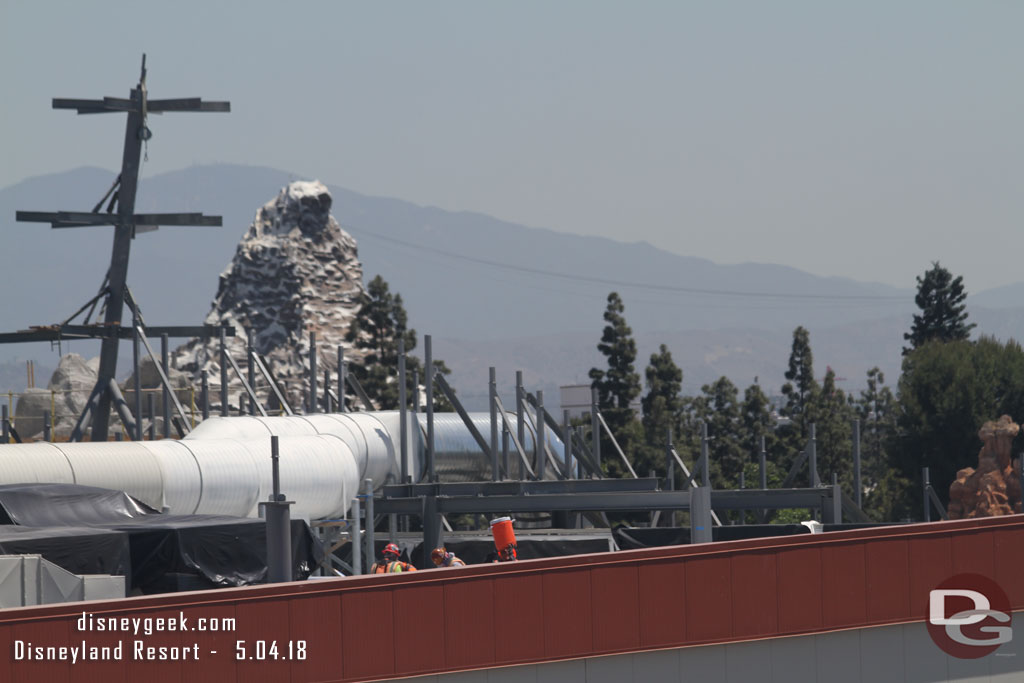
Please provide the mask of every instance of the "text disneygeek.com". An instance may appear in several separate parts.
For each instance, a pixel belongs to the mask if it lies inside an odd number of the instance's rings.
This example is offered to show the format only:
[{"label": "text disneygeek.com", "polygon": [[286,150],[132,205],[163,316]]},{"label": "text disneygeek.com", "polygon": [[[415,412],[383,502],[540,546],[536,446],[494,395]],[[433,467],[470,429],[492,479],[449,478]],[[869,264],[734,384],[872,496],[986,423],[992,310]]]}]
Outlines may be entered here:
[{"label": "text disneygeek.com", "polygon": [[[207,656],[218,656],[218,650],[203,646],[199,639],[177,645],[150,645],[141,636],[169,633],[223,633],[236,631],[237,619],[230,617],[210,617],[190,618],[181,612],[175,617],[120,617],[104,616],[83,612],[76,622],[76,630],[81,633],[127,634],[132,638],[110,644],[109,636],[104,637],[104,645],[89,644],[87,635],[76,643],[57,644],[15,640],[12,644],[12,661],[36,661],[43,662],[64,661],[72,663],[91,661],[118,661],[127,659],[137,661],[197,661]],[[233,649],[218,642],[224,657],[232,657],[236,660],[306,660],[306,640],[236,640]]]}]

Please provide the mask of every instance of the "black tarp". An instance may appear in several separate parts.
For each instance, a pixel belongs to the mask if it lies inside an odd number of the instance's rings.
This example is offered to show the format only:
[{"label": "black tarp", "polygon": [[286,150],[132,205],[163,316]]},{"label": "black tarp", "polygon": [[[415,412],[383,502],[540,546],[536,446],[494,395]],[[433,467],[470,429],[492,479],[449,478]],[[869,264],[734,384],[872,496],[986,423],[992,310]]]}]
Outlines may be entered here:
[{"label": "black tarp", "polygon": [[109,574],[130,577],[130,555],[129,538],[124,534],[114,530],[73,526],[40,528],[9,525],[0,525],[0,554],[9,555],[36,554],[70,572],[77,574]]},{"label": "black tarp", "polygon": [[[193,588],[204,588],[247,585],[264,581],[267,573],[266,526],[264,520],[212,515],[170,515],[160,514],[123,492],[93,487],[64,484],[21,484],[0,486],[0,521],[8,522],[0,530],[20,529],[31,523],[41,543],[48,534],[56,539],[67,539],[75,535],[66,533],[69,527],[90,527],[84,531],[119,538],[127,551],[121,572],[97,571],[80,572],[66,565],[67,557],[54,563],[77,573],[115,573],[127,575],[129,587],[148,593],[162,592],[173,586],[186,584]],[[322,545],[303,520],[292,520],[292,552],[295,579],[305,579],[317,567],[323,555]],[[96,564],[105,549],[78,543],[73,546],[82,557],[77,560],[79,566]]]},{"label": "black tarp", "polygon": [[[165,581],[165,574],[194,574],[211,587],[242,586],[265,581],[267,573],[266,526],[263,520],[222,516],[193,515],[189,516],[158,515],[129,521],[112,523],[104,526],[126,534],[130,541],[133,586],[145,592],[159,592]],[[303,520],[292,520],[291,526],[293,567],[295,580],[303,580],[315,569],[323,555],[321,544]]]},{"label": "black tarp", "polygon": [[121,520],[131,520],[159,513],[122,491],[70,484],[12,484],[0,486],[0,523],[36,527],[87,526],[104,524]]}]

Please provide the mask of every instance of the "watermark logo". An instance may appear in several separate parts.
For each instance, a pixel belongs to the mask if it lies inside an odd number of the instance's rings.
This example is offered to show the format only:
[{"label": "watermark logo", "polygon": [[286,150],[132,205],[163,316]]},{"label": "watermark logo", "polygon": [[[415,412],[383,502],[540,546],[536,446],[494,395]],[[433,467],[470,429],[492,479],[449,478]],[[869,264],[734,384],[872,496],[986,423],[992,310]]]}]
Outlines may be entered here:
[{"label": "watermark logo", "polygon": [[951,656],[964,659],[976,659],[990,654],[1012,638],[1010,602],[1001,587],[991,579],[977,574],[959,574],[944,581],[929,593],[928,617],[927,626],[930,636],[938,647]]}]

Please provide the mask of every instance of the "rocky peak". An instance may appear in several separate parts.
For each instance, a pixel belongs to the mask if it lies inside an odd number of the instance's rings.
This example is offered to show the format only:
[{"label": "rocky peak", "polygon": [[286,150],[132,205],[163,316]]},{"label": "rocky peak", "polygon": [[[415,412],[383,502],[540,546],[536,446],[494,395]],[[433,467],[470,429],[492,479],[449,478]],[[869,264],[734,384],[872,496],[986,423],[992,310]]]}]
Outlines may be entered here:
[{"label": "rocky peak", "polygon": [[954,519],[1008,515],[1022,512],[1021,489],[1021,458],[1012,459],[1011,451],[1013,438],[1020,432],[1020,427],[1005,414],[997,421],[986,422],[979,431],[979,437],[984,443],[979,453],[977,469],[969,467],[960,470],[950,488],[949,518]]},{"label": "rocky peak", "polygon": [[[260,208],[225,271],[220,276],[218,290],[205,323],[211,325],[232,324],[239,335],[228,340],[228,349],[240,367],[245,368],[246,332],[251,332],[254,349],[266,357],[279,381],[286,387],[293,407],[301,406],[309,363],[309,332],[316,332],[321,380],[324,369],[336,372],[338,346],[358,308],[358,301],[363,292],[362,273],[355,240],[345,232],[331,214],[332,197],[320,181],[294,182],[284,187],[275,198]],[[175,351],[175,365],[198,381],[203,370],[209,373],[212,403],[219,402],[219,342],[193,339]],[[242,385],[229,368],[231,403],[237,407]],[[362,354],[346,346],[346,357],[359,360]],[[258,382],[261,398],[266,398],[265,383]]]}]

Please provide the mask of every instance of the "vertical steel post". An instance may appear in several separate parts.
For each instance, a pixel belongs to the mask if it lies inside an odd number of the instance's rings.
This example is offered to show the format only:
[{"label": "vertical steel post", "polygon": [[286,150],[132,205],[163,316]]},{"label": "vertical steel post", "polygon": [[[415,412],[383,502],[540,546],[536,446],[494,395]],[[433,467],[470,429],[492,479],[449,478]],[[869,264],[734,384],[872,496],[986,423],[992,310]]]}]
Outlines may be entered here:
[{"label": "vertical steel post", "polygon": [[713,541],[712,532],[711,501],[710,488],[706,486],[690,487],[690,515],[691,543],[704,543]]},{"label": "vertical steel post", "polygon": [[666,454],[666,489],[671,491],[675,490],[675,459],[673,455],[674,446],[673,443],[673,433],[670,426],[667,431]]},{"label": "vertical steel post", "polygon": [[[161,393],[162,401],[163,425],[163,438],[170,438],[171,416],[171,405],[170,392],[169,387],[162,384],[162,389]],[[169,380],[170,377],[169,348],[169,343],[168,334],[161,334],[161,363],[164,374]],[[155,423],[155,417],[151,412],[151,418]],[[152,440],[153,435],[149,436]]]},{"label": "vertical steel post", "polygon": [[808,447],[809,451],[810,483],[811,488],[819,486],[820,482],[817,469],[816,440],[816,427],[815,423],[809,423],[809,442]]},{"label": "vertical steel post", "polygon": [[929,495],[930,483],[930,473],[928,467],[924,467],[922,471],[923,497],[923,518],[925,522],[931,522],[931,503]]},{"label": "vertical steel post", "polygon": [[508,426],[503,423],[502,430],[502,461],[503,471],[505,474],[506,478],[511,479],[510,473],[509,452],[509,431]]},{"label": "vertical steel post", "polygon": [[[516,391],[517,438],[521,447],[525,450],[525,406],[523,380],[523,371],[517,370],[515,375]],[[519,480],[525,479],[525,472],[521,459],[519,465]]]},{"label": "vertical steel post", "polygon": [[309,390],[310,394],[309,403],[309,413],[315,413],[319,412],[318,399],[317,393],[318,385],[317,351],[316,336],[315,331],[310,331],[309,335],[310,357]]},{"label": "vertical steel post", "polygon": [[430,553],[432,549],[440,546],[441,526],[436,495],[427,495],[422,498],[423,550],[423,556],[421,560],[423,569],[430,564]]},{"label": "vertical steel post", "polygon": [[271,439],[272,479],[272,493],[270,501],[260,503],[264,513],[266,524],[268,575],[269,582],[293,581],[293,573],[291,551],[290,512],[291,501],[286,501],[285,496],[281,493],[279,465],[279,447],[278,438],[275,434]]},{"label": "vertical steel post", "polygon": [[862,483],[861,460],[861,427],[859,418],[853,421],[853,445],[852,445],[854,464],[854,499],[858,508],[862,507]]},{"label": "vertical steel post", "polygon": [[330,413],[334,412],[333,404],[329,390],[330,388],[330,373],[328,368],[324,368],[324,400],[323,398],[324,405],[324,410],[326,413]]},{"label": "vertical steel post", "polygon": [[135,427],[134,434],[131,435],[134,440],[139,441],[143,441],[142,412],[141,379],[140,364],[140,342],[138,326],[139,322],[133,311],[133,350],[134,390],[135,393],[133,411],[135,420]]},{"label": "vertical steel post", "polygon": [[343,413],[347,411],[345,403],[345,392],[346,376],[345,378],[346,369],[343,346],[340,343],[337,350],[338,384],[338,412]]},{"label": "vertical steel post", "polygon": [[51,414],[48,412],[43,412],[43,441],[47,442],[51,441]]},{"label": "vertical steel post", "polygon": [[[363,573],[362,564],[362,536],[360,528],[361,500],[358,494],[353,499],[351,508],[352,516],[352,520],[350,532],[350,540],[352,547],[352,563],[353,575],[360,575]],[[368,559],[368,564],[372,562],[376,557]]]},{"label": "vertical steel post", "polygon": [[[131,90],[130,97],[133,106],[127,115],[117,204],[118,224],[114,226],[114,238],[108,280],[104,325],[110,331],[120,326],[123,317],[128,267],[131,244],[135,234],[134,214],[145,122],[143,114],[143,103],[145,83],[145,57],[143,57],[143,73],[138,86]],[[92,421],[92,441],[106,442],[108,438],[110,410],[113,397],[107,387],[111,381],[116,381],[117,363],[120,340],[118,335],[114,334],[103,338],[101,345],[100,365],[98,373],[97,387],[101,387]]]},{"label": "vertical steel post", "polygon": [[573,470],[572,461],[571,438],[571,434],[570,413],[568,409],[563,409],[563,440],[564,460],[563,465],[564,475],[566,479],[571,479]]},{"label": "vertical steel post", "polygon": [[147,394],[147,412],[150,420],[148,430],[148,436],[151,441],[156,438],[156,421],[154,396],[151,392]]},{"label": "vertical steel post", "polygon": [[498,446],[498,429],[496,397],[497,392],[496,385],[496,368],[492,365],[489,369],[489,383],[488,388],[490,420],[490,441],[492,473],[492,481],[497,481],[501,479],[501,473],[499,469]]},{"label": "vertical steel post", "polygon": [[431,335],[424,335],[425,361],[425,375],[426,395],[427,433],[426,456],[428,482],[435,482],[434,443],[433,386],[434,370],[432,354],[432,340]]},{"label": "vertical steel post", "polygon": [[826,524],[838,524],[842,522],[841,488],[838,484],[834,484],[826,488],[829,492],[822,513],[822,521]]},{"label": "vertical steel post", "polygon": [[537,479],[544,480],[546,472],[546,464],[547,460],[546,455],[545,412],[543,404],[543,391],[538,389],[537,394],[536,421],[536,441],[535,456]]},{"label": "vertical steel post", "polygon": [[[413,374],[413,379],[412,384],[414,388],[413,395],[413,406],[412,408],[413,416],[421,412],[420,399],[420,394],[419,390],[420,384],[419,371],[414,369]],[[418,419],[416,423],[418,426]]]},{"label": "vertical steel post", "polygon": [[0,415],[0,419],[2,419],[2,443],[6,444],[10,444],[10,425],[8,405],[4,403],[0,409],[3,415]]},{"label": "vertical steel post", "polygon": [[365,536],[366,550],[365,555],[367,558],[376,557],[375,548],[375,528],[374,495],[373,481],[370,477],[365,480],[365,494],[366,498],[365,513],[366,517],[365,530]]},{"label": "vertical steel post", "polygon": [[599,396],[597,387],[591,387],[591,420],[592,442],[592,453],[595,464],[599,468],[601,467],[600,424],[598,412],[599,410]]},{"label": "vertical steel post", "polygon": [[766,451],[765,436],[761,434],[760,438],[759,451],[759,463],[760,485],[761,490],[767,489]]},{"label": "vertical steel post", "polygon": [[219,340],[220,342],[220,370],[221,392],[221,417],[227,417],[230,413],[228,383],[228,370],[226,334],[223,325],[220,330]]},{"label": "vertical steel post", "polygon": [[[246,345],[247,381],[250,387],[255,391],[255,368],[253,338],[253,332],[251,329],[246,331],[247,338]],[[248,415],[256,415],[256,410],[255,401],[250,398],[248,404]]]},{"label": "vertical steel post", "polygon": [[[745,471],[741,470],[739,474],[739,489],[741,490],[745,489]],[[744,525],[746,521],[746,511],[747,510],[743,509],[738,510],[739,514],[739,524]]]},{"label": "vertical steel post", "polygon": [[703,464],[701,475],[702,486],[710,489],[710,470],[708,433],[706,420],[700,420],[700,427],[701,431],[700,444],[701,459]]},{"label": "vertical steel post", "polygon": [[398,342],[399,401],[400,421],[400,480],[402,484],[408,483],[409,474],[408,451],[408,425],[406,384],[407,378],[405,341],[400,335]]},{"label": "vertical steel post", "polygon": [[201,413],[204,421],[210,417],[209,382],[207,370],[203,370],[201,377]]}]

